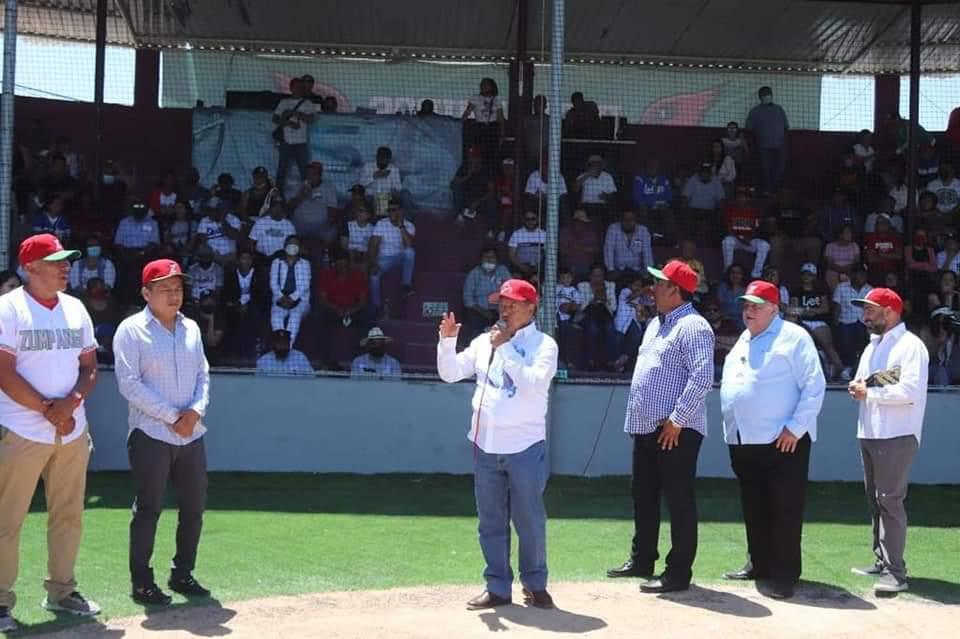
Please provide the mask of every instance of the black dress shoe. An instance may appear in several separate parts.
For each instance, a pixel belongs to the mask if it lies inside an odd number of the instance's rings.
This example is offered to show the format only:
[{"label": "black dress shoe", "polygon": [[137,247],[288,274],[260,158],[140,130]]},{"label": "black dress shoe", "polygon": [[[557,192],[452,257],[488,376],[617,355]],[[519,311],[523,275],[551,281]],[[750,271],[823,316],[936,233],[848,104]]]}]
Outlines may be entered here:
[{"label": "black dress shoe", "polygon": [[739,581],[754,580],[755,578],[754,571],[749,568],[745,567],[736,571],[726,572],[723,574],[723,578],[727,580],[734,580]]},{"label": "black dress shoe", "polygon": [[209,597],[211,593],[208,589],[204,588],[190,573],[183,575],[171,575],[168,584],[169,588],[173,591],[189,597]]},{"label": "black dress shoe", "polygon": [[134,601],[142,605],[159,606],[163,606],[170,605],[172,598],[161,590],[156,584],[152,584],[142,587],[134,587],[132,593],[132,597]]},{"label": "black dress shoe", "polygon": [[503,598],[488,591],[484,591],[483,593],[467,602],[467,608],[473,610],[486,609],[504,605],[508,605],[512,603],[511,599],[507,598]]},{"label": "black dress shoe", "polygon": [[764,580],[757,583],[757,590],[764,596],[774,599],[788,599],[793,597],[795,593],[795,584],[769,581]]},{"label": "black dress shoe", "polygon": [[631,558],[626,561],[623,565],[618,568],[611,569],[607,571],[608,578],[617,578],[632,577],[651,578],[653,574],[653,566],[642,566]]},{"label": "black dress shoe", "polygon": [[640,591],[644,593],[654,594],[658,594],[681,591],[689,589],[689,582],[680,582],[674,581],[660,577],[649,580],[640,585]]},{"label": "black dress shoe", "polygon": [[551,609],[555,608],[553,600],[547,590],[533,591],[523,587],[523,592],[525,603],[538,608],[547,609]]}]

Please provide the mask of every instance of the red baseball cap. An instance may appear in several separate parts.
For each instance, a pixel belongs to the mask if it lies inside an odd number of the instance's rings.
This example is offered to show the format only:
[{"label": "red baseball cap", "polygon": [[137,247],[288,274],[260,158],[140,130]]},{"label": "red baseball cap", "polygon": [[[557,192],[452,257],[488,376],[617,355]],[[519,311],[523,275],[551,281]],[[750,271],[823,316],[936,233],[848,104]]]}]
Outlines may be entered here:
[{"label": "red baseball cap", "polygon": [[779,289],[775,284],[761,280],[754,280],[748,286],[744,295],[739,298],[755,304],[767,304],[780,305]]},{"label": "red baseball cap", "polygon": [[515,279],[510,279],[503,283],[498,293],[491,294],[488,298],[489,303],[498,303],[501,297],[516,301],[525,301],[533,303],[537,303],[538,299],[537,291],[533,285],[525,280]]},{"label": "red baseball cap", "polygon": [[662,270],[651,267],[647,269],[649,273],[658,279],[671,282],[689,293],[694,293],[699,285],[699,277],[695,271],[685,263],[679,260],[672,260],[666,264]]},{"label": "red baseball cap", "polygon": [[78,257],[81,255],[80,251],[74,250],[65,250],[60,241],[54,234],[38,234],[27,238],[19,245],[18,258],[19,264],[22,266],[38,260],[50,262],[61,261]]},{"label": "red baseball cap", "polygon": [[143,286],[173,277],[180,277],[185,280],[189,280],[189,276],[184,273],[179,263],[170,259],[159,259],[150,262],[144,268],[142,272],[142,282]]},{"label": "red baseball cap", "polygon": [[898,314],[902,314],[903,308],[903,300],[896,292],[888,288],[874,288],[863,298],[851,300],[851,303],[858,306],[862,306],[867,304],[891,309]]}]

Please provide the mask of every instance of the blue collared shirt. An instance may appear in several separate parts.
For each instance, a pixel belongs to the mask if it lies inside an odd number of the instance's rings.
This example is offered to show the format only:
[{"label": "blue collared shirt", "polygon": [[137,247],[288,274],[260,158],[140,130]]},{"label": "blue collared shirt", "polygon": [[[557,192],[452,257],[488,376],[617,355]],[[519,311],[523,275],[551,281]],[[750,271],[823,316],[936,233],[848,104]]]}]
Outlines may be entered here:
[{"label": "blue collared shirt", "polygon": [[800,326],[775,317],[768,328],[757,336],[751,337],[749,331],[745,331],[729,353],[724,364],[721,385],[721,407],[723,418],[725,441],[729,444],[769,444],[775,441],[785,426],[797,438],[809,433],[812,442],[817,440],[817,420],[824,398],[825,380],[816,346],[808,332]]},{"label": "blue collared shirt", "polygon": [[171,428],[182,412],[190,408],[203,417],[209,400],[209,367],[203,349],[200,329],[194,321],[178,313],[173,332],[166,329],[148,308],[122,321],[113,338],[115,368],[120,394],[129,402],[129,433],[138,428],[151,438],[176,446],[183,446],[203,436],[207,430],[199,421],[190,437],[181,437]]},{"label": "blue collared shirt", "polygon": [[703,435],[707,432],[705,397],[712,386],[715,338],[709,323],[695,311],[690,303],[685,303],[665,316],[653,319],[648,325],[639,351],[629,394],[624,429],[627,434],[649,434],[654,432],[667,417],[677,426],[694,429]]}]

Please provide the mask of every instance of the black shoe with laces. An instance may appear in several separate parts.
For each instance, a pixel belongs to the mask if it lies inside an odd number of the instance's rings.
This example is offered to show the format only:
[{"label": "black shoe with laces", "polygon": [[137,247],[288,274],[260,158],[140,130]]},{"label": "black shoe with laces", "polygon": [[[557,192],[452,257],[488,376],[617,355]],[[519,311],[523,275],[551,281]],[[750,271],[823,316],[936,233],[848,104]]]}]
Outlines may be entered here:
[{"label": "black shoe with laces", "polygon": [[168,584],[169,588],[175,592],[190,597],[209,597],[211,593],[208,589],[204,588],[190,573],[180,575],[171,575]]},{"label": "black shoe with laces", "polygon": [[163,606],[171,604],[172,598],[161,590],[155,583],[146,586],[133,588],[132,597],[134,601],[142,605]]}]

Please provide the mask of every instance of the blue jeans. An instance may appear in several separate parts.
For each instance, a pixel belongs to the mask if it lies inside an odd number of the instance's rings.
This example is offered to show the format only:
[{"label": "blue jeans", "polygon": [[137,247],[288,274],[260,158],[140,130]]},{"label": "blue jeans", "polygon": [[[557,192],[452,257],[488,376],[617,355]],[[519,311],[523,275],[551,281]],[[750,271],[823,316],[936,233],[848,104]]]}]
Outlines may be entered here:
[{"label": "blue jeans", "polygon": [[412,281],[415,263],[415,249],[408,247],[398,254],[387,256],[379,255],[377,259],[379,269],[378,273],[370,274],[370,300],[372,306],[377,307],[381,306],[381,283],[382,275],[399,267],[402,271],[401,281],[403,285],[408,287],[412,285]]},{"label": "blue jeans", "polygon": [[775,148],[763,148],[759,149],[759,154],[761,173],[761,186],[763,191],[769,193],[774,193],[778,191],[782,185],[786,166],[786,151],[785,147],[779,147]]},{"label": "blue jeans", "polygon": [[284,142],[278,146],[278,153],[279,159],[276,177],[276,185],[282,194],[285,192],[287,175],[291,161],[297,165],[301,180],[306,180],[306,171],[309,158],[309,146],[307,143],[301,144],[288,144]]},{"label": "blue jeans", "polygon": [[486,453],[476,448],[475,471],[475,494],[479,523],[478,529],[480,545],[486,564],[484,575],[487,591],[500,597],[511,599],[513,575],[510,558],[511,546],[510,519],[519,538],[519,560],[520,580],[523,586],[534,592],[546,589],[548,572],[546,562],[546,514],[543,499],[546,484],[545,441],[539,441],[519,453],[502,455]]}]

